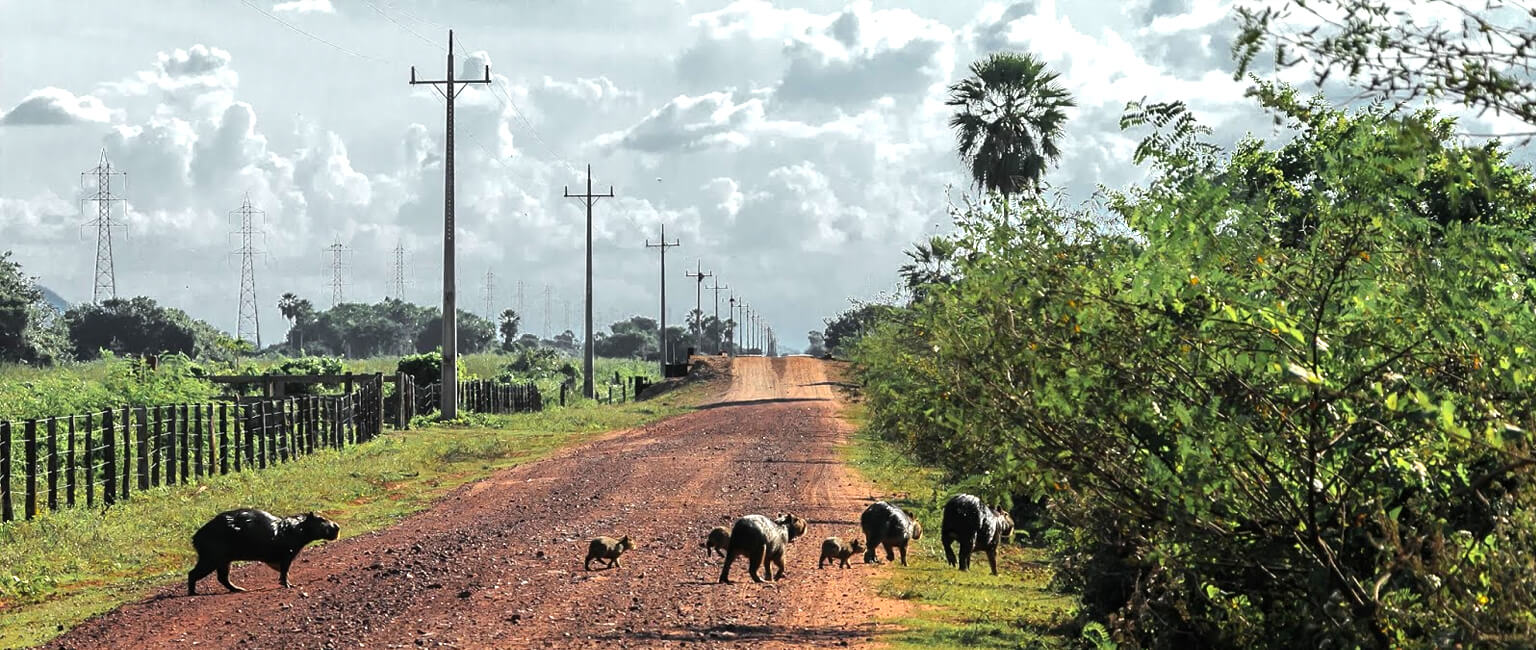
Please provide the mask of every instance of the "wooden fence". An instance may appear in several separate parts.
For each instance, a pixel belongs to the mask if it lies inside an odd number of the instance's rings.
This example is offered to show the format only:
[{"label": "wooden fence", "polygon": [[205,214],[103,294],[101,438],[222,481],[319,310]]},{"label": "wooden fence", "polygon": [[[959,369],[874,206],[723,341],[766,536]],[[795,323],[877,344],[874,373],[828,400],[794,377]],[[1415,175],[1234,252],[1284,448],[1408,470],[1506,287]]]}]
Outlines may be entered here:
[{"label": "wooden fence", "polygon": [[[465,411],[481,413],[504,414],[539,411],[543,409],[543,397],[534,383],[516,384],[501,383],[487,380],[459,382],[459,392],[460,408]],[[404,403],[410,405],[410,411],[400,414],[407,425],[411,417],[439,409],[441,392],[437,383],[419,387],[407,379],[398,383],[397,394],[405,395]]]},{"label": "wooden fence", "polygon": [[0,521],[16,520],[18,504],[23,518],[32,519],[40,512],[79,505],[104,506],[129,498],[132,492],[185,483],[206,476],[263,469],[320,450],[365,442],[382,433],[384,422],[382,382],[375,377],[350,394],[112,409],[90,414],[0,423]]}]

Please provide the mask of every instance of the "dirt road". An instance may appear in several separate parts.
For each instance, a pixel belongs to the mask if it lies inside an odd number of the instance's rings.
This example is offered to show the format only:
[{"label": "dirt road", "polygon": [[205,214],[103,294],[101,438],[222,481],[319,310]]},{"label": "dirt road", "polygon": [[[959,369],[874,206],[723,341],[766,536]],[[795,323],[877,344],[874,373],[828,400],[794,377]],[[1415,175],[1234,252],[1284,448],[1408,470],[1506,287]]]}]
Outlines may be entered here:
[{"label": "dirt road", "polygon": [[[854,569],[815,569],[821,538],[853,535],[870,491],[839,460],[835,447],[845,433],[823,362],[811,358],[737,359],[729,388],[719,401],[692,413],[601,439],[540,462],[514,468],[457,490],[432,508],[384,530],[309,549],[292,569],[292,589],[276,588],[275,573],[260,564],[236,568],[234,580],[253,591],[227,595],[211,578],[199,587],[206,595],[187,597],[181,585],[88,622],[51,644],[66,648],[144,647],[696,647],[752,642],[756,647],[858,646],[874,638],[876,618],[900,606],[873,596],[871,573],[879,569],[853,561]],[[809,532],[788,549],[786,580],[776,584],[753,584],[742,560],[733,567],[733,585],[717,585],[721,562],[699,547],[705,532],[742,514],[794,512],[810,519]],[[588,538],[602,534],[632,535],[640,547],[623,555],[623,568],[588,572],[581,568]]]}]

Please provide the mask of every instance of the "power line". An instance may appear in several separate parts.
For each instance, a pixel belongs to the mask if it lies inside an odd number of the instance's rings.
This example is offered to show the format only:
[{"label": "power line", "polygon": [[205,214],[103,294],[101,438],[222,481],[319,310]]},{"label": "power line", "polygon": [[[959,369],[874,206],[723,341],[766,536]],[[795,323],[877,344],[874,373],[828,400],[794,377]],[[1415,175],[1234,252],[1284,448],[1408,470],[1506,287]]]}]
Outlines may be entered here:
[{"label": "power line", "polygon": [[662,371],[662,376],[665,377],[665,366],[668,360],[667,350],[666,323],[666,293],[665,254],[667,248],[680,246],[680,239],[669,243],[665,237],[665,223],[660,225],[660,242],[652,245],[647,238],[645,244],[646,248],[660,248],[661,274],[660,301],[660,315],[658,349]]},{"label": "power line", "polygon": [[229,213],[232,218],[238,218],[238,229],[234,232],[241,237],[241,246],[237,253],[241,258],[241,273],[237,323],[237,339],[253,341],[257,350],[261,348],[260,327],[254,275],[254,257],[262,252],[255,248],[254,240],[257,235],[262,234],[254,221],[258,216],[265,220],[265,211],[253,208],[248,192],[244,197],[240,208]]},{"label": "power line", "polygon": [[430,85],[445,98],[444,217],[444,241],[442,332],[441,396],[440,405],[442,418],[450,420],[457,418],[458,408],[457,337],[454,195],[454,100],[465,86],[472,84],[491,84],[489,65],[485,66],[483,79],[456,80],[453,46],[453,31],[449,30],[445,80],[417,80],[415,66],[410,69],[410,85]]},{"label": "power line", "polygon": [[259,7],[251,0],[240,0],[244,5],[260,13],[294,31],[311,39],[329,46],[337,50],[355,57],[379,63],[393,63],[393,62],[357,52],[334,43],[296,26],[269,12]]},{"label": "power line", "polygon": [[583,395],[589,399],[594,397],[593,373],[594,369],[593,313],[592,208],[598,198],[611,198],[615,196],[612,186],[606,194],[593,194],[592,187],[591,166],[587,164],[586,191],[580,194],[572,194],[567,186],[564,192],[564,198],[578,198],[586,208],[586,265],[583,368],[584,372],[583,385]]},{"label": "power line", "polygon": [[114,171],[104,148],[97,166],[81,174],[82,188],[86,187],[86,177],[95,177],[95,191],[82,198],[82,212],[84,202],[97,202],[97,218],[82,225],[82,229],[95,226],[97,242],[92,302],[99,304],[103,299],[116,299],[116,294],[112,239],[112,229],[124,226],[112,218],[111,205],[115,202],[126,202],[123,198],[113,197],[111,188],[112,176],[121,176],[126,187],[126,172]]},{"label": "power line", "polygon": [[330,254],[330,285],[332,297],[331,307],[334,307],[345,302],[345,288],[349,283],[347,276],[348,264],[346,258],[347,254],[351,252],[338,238],[334,243],[324,249]]},{"label": "power line", "polygon": [[[493,87],[491,94],[505,110],[509,107],[515,118],[522,124],[545,151],[554,159],[561,162],[566,162],[542,136],[534,125],[525,115],[507,89]],[[457,40],[468,49],[469,45],[463,43],[462,39]]]}]

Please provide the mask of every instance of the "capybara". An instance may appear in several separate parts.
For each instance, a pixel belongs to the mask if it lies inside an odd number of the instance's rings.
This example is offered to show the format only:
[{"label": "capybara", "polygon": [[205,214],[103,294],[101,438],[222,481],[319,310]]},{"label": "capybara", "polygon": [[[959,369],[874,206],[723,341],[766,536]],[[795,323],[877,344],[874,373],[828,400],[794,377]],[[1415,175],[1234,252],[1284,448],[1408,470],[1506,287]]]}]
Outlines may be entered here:
[{"label": "capybara", "polygon": [[870,505],[861,515],[860,524],[866,540],[864,555],[864,563],[876,563],[876,551],[878,546],[884,546],[888,562],[895,560],[893,549],[900,549],[901,565],[906,566],[906,554],[908,543],[921,538],[922,530],[920,524],[897,506],[881,501]]},{"label": "capybara", "polygon": [[592,540],[589,544],[589,549],[584,564],[585,570],[590,570],[590,562],[594,560],[607,560],[607,568],[621,567],[619,559],[625,550],[631,550],[635,547],[630,537],[626,535],[619,539],[608,537],[599,537]]},{"label": "capybara", "polygon": [[[791,514],[783,514],[776,520],[757,514],[744,516],[736,520],[733,525],[719,582],[729,584],[728,574],[732,563],[737,556],[745,556],[749,562],[749,573],[755,582],[784,579],[785,573],[784,553],[787,545],[805,533],[807,523],[805,519]],[[772,568],[778,566],[777,575],[772,575]],[[763,569],[759,578],[759,567]]]},{"label": "capybara", "polygon": [[245,590],[229,581],[230,563],[237,561],[260,561],[280,572],[280,585],[289,588],[288,572],[293,561],[305,545],[317,540],[336,540],[339,535],[339,525],[312,512],[280,519],[267,512],[254,509],[239,509],[219,513],[192,536],[192,544],[198,555],[197,564],[188,574],[188,594],[195,595],[196,582],[216,571],[219,582],[232,592],[240,592]]},{"label": "capybara", "polygon": [[831,559],[836,567],[839,563],[842,568],[850,568],[848,558],[864,550],[862,543],[858,540],[854,540],[850,543],[844,541],[838,537],[829,537],[822,542],[820,559],[818,561],[818,569],[824,568],[824,563]]},{"label": "capybara", "polygon": [[717,526],[710,531],[705,542],[700,545],[706,549],[707,555],[712,556],[718,551],[720,555],[724,555],[729,544],[730,536],[730,532],[725,527]]},{"label": "capybara", "polygon": [[[992,574],[997,575],[996,552],[999,545],[1005,542],[1012,533],[1013,521],[1006,511],[989,507],[976,497],[968,494],[957,494],[945,503],[941,527],[941,537],[947,563],[964,571],[969,569],[971,553],[975,550],[983,550],[987,555]],[[959,558],[951,548],[951,542],[959,542]]]}]

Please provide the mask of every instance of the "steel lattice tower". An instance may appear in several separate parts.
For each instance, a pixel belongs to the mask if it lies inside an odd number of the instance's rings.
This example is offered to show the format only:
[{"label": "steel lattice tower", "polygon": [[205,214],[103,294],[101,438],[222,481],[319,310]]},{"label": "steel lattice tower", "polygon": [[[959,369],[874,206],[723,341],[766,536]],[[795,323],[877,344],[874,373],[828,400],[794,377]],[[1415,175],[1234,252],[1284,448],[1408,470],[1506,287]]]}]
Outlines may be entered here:
[{"label": "steel lattice tower", "polygon": [[393,251],[393,270],[391,284],[392,297],[403,302],[405,298],[405,288],[409,282],[406,275],[405,264],[406,251],[403,242],[398,244]]},{"label": "steel lattice tower", "polygon": [[516,310],[519,316],[521,317],[525,316],[524,305],[524,284],[522,280],[517,281]]},{"label": "steel lattice tower", "polygon": [[254,257],[262,252],[257,250],[254,243],[255,238],[260,232],[255,222],[256,217],[266,218],[264,211],[253,208],[248,192],[244,197],[240,208],[230,212],[231,219],[238,218],[238,228],[234,233],[240,236],[241,246],[236,252],[241,257],[241,273],[237,329],[237,339],[254,341],[256,349],[260,349],[261,343],[259,320],[254,274]]},{"label": "steel lattice tower", "polygon": [[554,334],[551,331],[551,286],[546,283],[544,294],[544,316],[543,327],[545,336],[552,339]]},{"label": "steel lattice tower", "polygon": [[[81,185],[89,191],[82,199],[82,213],[84,202],[97,202],[97,218],[83,224],[82,228],[94,227],[96,232],[96,256],[92,302],[99,303],[104,299],[115,299],[116,295],[112,240],[112,229],[124,225],[113,220],[111,213],[112,203],[125,200],[112,196],[111,185],[113,176],[121,176],[126,187],[126,172],[114,171],[104,149],[97,166],[82,173]],[[94,178],[94,192],[87,183],[87,177]]]},{"label": "steel lattice tower", "polygon": [[488,270],[485,275],[484,282],[484,302],[486,318],[494,323],[498,321],[494,312],[495,295],[494,286],[494,271]]},{"label": "steel lattice tower", "polygon": [[326,249],[331,255],[330,265],[331,273],[332,308],[344,302],[344,289],[346,285],[346,266],[345,255],[351,251],[344,245],[338,240]]}]

